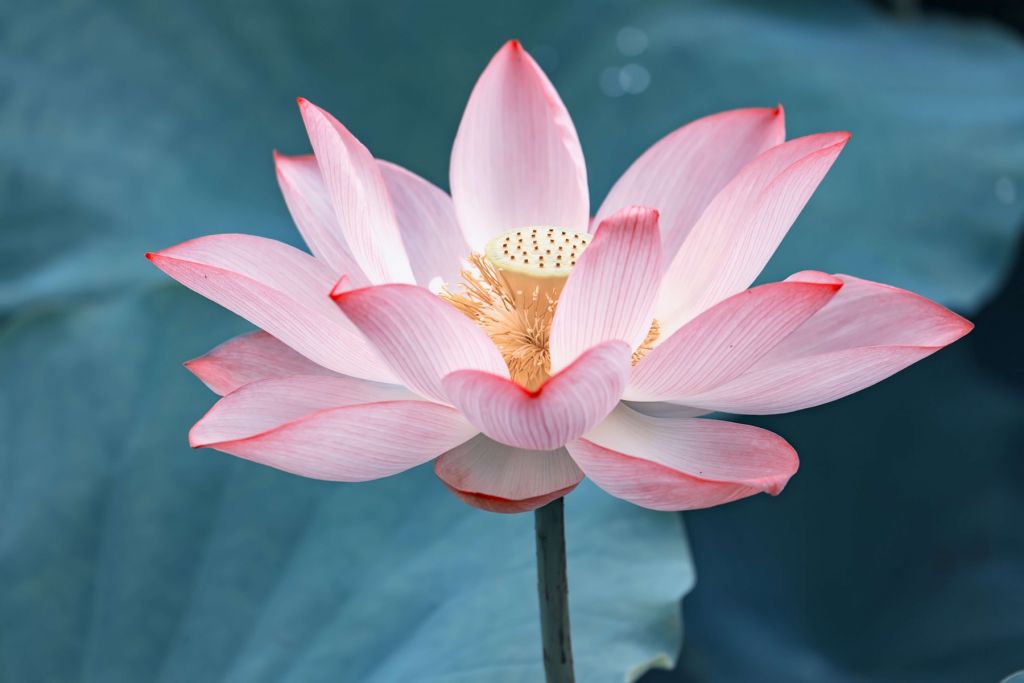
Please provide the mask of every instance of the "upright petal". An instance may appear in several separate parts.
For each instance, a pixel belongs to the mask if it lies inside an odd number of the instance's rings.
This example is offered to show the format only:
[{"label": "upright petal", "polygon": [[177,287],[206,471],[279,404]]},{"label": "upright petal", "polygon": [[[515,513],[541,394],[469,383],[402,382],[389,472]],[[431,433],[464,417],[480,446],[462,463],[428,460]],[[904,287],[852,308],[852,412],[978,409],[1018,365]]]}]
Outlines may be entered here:
[{"label": "upright petal", "polygon": [[585,165],[579,141],[570,117],[554,88],[539,67],[516,40],[507,43],[493,58],[472,91],[453,146],[450,173],[450,183],[457,216],[467,241],[474,250],[481,251],[490,237],[513,228],[535,225],[557,226],[585,232],[589,218],[589,204]]},{"label": "upright petal", "polygon": [[603,221],[590,244],[580,256],[559,297],[552,324],[550,343],[552,371],[556,372],[572,363],[581,353],[598,344],[610,340],[624,340],[632,351],[642,343],[651,327],[660,278],[660,246],[657,211],[643,207],[628,207]]},{"label": "upright petal", "polygon": [[297,249],[276,241],[248,235],[224,234],[198,238],[147,256],[157,267],[186,286],[234,312],[272,335],[319,365],[343,374],[385,382],[394,381],[394,377],[367,341],[326,297],[336,277],[328,265]]},{"label": "upright petal", "polygon": [[419,176],[395,164],[379,161],[384,180],[392,200],[400,230],[417,283],[427,288],[436,277],[447,283],[457,282],[462,267],[462,260],[471,252],[460,231],[451,198],[443,191]]},{"label": "upright petal", "polygon": [[472,370],[454,372],[444,378],[443,385],[451,401],[482,432],[496,441],[518,448],[533,450],[552,450],[581,435],[599,422],[614,408],[620,397],[628,375],[631,351],[622,341],[610,341],[590,349],[565,369],[551,377],[535,391],[530,391],[503,376]]},{"label": "upright petal", "polygon": [[732,380],[707,391],[678,398],[681,402],[706,409],[747,414],[765,414],[789,412],[832,401],[877,383],[960,338],[972,329],[972,324],[941,306],[911,292],[840,274],[844,286],[829,303],[745,372]]},{"label": "upright petal", "polygon": [[415,281],[404,247],[393,207],[380,168],[368,150],[332,115],[300,97],[299,106],[320,170],[348,248],[366,276],[372,283],[411,283]]},{"label": "upright petal", "polygon": [[496,346],[480,328],[453,307],[421,287],[405,285],[383,285],[333,294],[334,299],[351,321],[366,335],[402,382],[421,395],[436,401],[447,402],[448,398],[441,384],[442,378],[455,370],[472,369],[508,378],[508,368]]},{"label": "upright petal", "polygon": [[768,284],[734,295],[703,312],[653,349],[634,368],[625,395],[625,399],[637,401],[659,401],[678,400],[725,383],[740,375],[828,303],[842,285],[842,280],[822,273],[805,273],[794,276],[785,282]]},{"label": "upright petal", "polygon": [[704,508],[725,503],[762,492],[778,495],[798,467],[797,454],[786,441],[771,432],[753,426],[699,418],[666,418],[650,417],[620,406],[601,424],[582,438],[568,443],[567,448],[586,476],[612,495],[651,509],[669,511]]},{"label": "upright petal", "polygon": [[656,314],[664,332],[670,333],[712,305],[747,288],[761,271],[848,140],[848,132],[813,135],[792,140],[767,151],[744,168],[710,203],[679,250],[665,274]]},{"label": "upright petal", "polygon": [[596,214],[594,225],[622,208],[633,204],[654,207],[661,213],[661,235],[663,266],[667,267],[703,211],[715,195],[749,162],[766,150],[783,142],[785,135],[784,115],[781,106],[773,108],[757,108],[739,109],[713,114],[694,121],[665,136],[638,158],[614,185]]},{"label": "upright petal", "polygon": [[356,286],[364,286],[370,283],[353,257],[345,241],[319,168],[313,155],[286,157],[275,152],[274,158],[278,182],[290,213],[300,233],[314,255],[331,266],[338,275],[347,275]]},{"label": "upright petal", "polygon": [[189,436],[192,447],[209,447],[302,476],[333,481],[364,481],[388,476],[426,462],[473,436],[477,431],[452,408],[424,401],[406,399],[409,394],[399,387],[376,385],[344,377],[293,377],[265,380],[245,386],[221,399],[192,429]]},{"label": "upright petal", "polygon": [[435,462],[435,472],[448,488],[469,505],[493,512],[512,513],[534,510],[568,493],[582,480],[583,474],[564,448],[552,451],[533,451],[513,448],[494,441],[483,435],[478,436],[441,455]]},{"label": "upright petal", "polygon": [[224,342],[205,354],[186,362],[185,366],[214,392],[222,396],[228,394],[245,385],[259,380],[300,375],[327,375],[336,376],[333,372],[311,361],[262,330],[240,335]]}]

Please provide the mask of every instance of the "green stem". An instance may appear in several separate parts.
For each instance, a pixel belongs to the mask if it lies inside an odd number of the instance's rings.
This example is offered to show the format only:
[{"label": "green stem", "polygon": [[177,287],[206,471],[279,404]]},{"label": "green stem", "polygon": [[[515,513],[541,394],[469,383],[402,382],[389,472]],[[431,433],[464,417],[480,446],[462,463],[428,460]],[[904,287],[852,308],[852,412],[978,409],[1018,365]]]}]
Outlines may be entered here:
[{"label": "green stem", "polygon": [[547,683],[575,683],[573,664],[568,607],[568,587],[566,565],[564,519],[564,498],[559,498],[535,511],[536,544],[543,658]]}]

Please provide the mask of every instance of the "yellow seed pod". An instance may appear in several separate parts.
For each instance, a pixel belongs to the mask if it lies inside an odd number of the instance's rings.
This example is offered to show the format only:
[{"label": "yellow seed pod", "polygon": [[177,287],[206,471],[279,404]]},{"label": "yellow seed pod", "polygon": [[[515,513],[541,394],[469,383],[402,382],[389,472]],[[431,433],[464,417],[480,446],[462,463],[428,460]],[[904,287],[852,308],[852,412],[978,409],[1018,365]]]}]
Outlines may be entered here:
[{"label": "yellow seed pod", "polygon": [[484,256],[501,274],[513,291],[529,294],[536,288],[552,297],[556,298],[583,250],[591,239],[591,235],[557,227],[536,226],[515,229],[492,238],[485,247]]}]

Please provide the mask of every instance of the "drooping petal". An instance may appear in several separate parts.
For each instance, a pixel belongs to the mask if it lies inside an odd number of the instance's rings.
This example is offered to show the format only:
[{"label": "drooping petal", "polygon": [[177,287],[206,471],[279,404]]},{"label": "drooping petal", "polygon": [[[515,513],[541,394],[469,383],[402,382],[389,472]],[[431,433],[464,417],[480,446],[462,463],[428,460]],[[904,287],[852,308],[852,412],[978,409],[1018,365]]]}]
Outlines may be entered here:
[{"label": "drooping petal", "polygon": [[453,146],[450,171],[450,183],[457,216],[466,240],[475,251],[481,251],[490,237],[511,229],[534,225],[558,226],[578,231],[586,231],[589,217],[589,204],[585,165],[579,141],[570,117],[554,88],[539,67],[518,42],[513,40],[499,50],[480,77],[470,96]]},{"label": "drooping petal", "polygon": [[454,308],[423,288],[409,285],[382,285],[332,294],[333,298],[348,317],[374,345],[393,371],[404,384],[421,395],[436,401],[448,402],[447,395],[441,384],[442,378],[457,370],[469,369],[492,373],[502,378],[509,378],[508,369],[498,349],[483,330]]},{"label": "drooping petal", "polygon": [[191,430],[189,437],[192,447],[209,447],[306,477],[336,481],[365,481],[391,475],[426,462],[472,437],[477,431],[452,408],[425,401],[410,400],[408,392],[399,387],[368,383],[346,377],[305,377],[271,379],[249,384],[221,399]]},{"label": "drooping petal", "polygon": [[505,377],[474,370],[454,372],[444,378],[443,385],[451,402],[482,432],[496,441],[518,448],[546,451],[561,447],[568,441],[582,435],[606,416],[618,402],[627,378],[632,350],[622,341],[609,341],[590,349],[565,369],[551,377],[533,393]]},{"label": "drooping petal", "polygon": [[726,299],[700,314],[647,354],[633,369],[624,398],[636,401],[656,401],[679,400],[720,385],[740,375],[828,303],[842,285],[842,280],[822,273],[801,273],[781,282],[756,287]]},{"label": "drooping petal", "polygon": [[462,261],[469,253],[469,248],[461,234],[451,198],[443,191],[426,180],[400,166],[388,162],[378,161],[384,180],[392,200],[400,230],[416,281],[426,288],[436,277],[449,284],[458,280]]},{"label": "drooping petal", "polygon": [[591,243],[580,256],[559,297],[551,329],[550,344],[552,371],[556,372],[572,363],[581,353],[602,342],[615,339],[626,342],[632,350],[642,343],[651,326],[660,277],[660,246],[657,211],[644,207],[628,207],[606,219],[598,228]]},{"label": "drooping petal", "polygon": [[306,100],[299,98],[299,108],[338,222],[349,250],[371,283],[411,283],[415,282],[399,229],[393,206],[379,166],[368,150],[333,116]]},{"label": "drooping petal", "polygon": [[620,406],[603,422],[582,438],[568,443],[567,448],[586,476],[612,495],[651,509],[669,511],[705,508],[763,492],[778,494],[798,468],[798,456],[786,441],[769,431],[752,426],[702,418],[666,418],[650,417]]},{"label": "drooping petal", "polygon": [[311,361],[265,332],[257,331],[240,335],[224,342],[205,354],[186,362],[185,366],[215,393],[224,396],[247,384],[260,380],[300,375],[335,375],[337,374]]},{"label": "drooping petal", "polygon": [[198,238],[147,256],[157,267],[186,286],[234,312],[272,335],[319,365],[343,374],[384,382],[394,382],[394,376],[367,341],[336,308],[326,295],[337,278],[328,265],[297,249],[273,240],[248,235],[224,234]]},{"label": "drooping petal", "polygon": [[786,134],[782,106],[774,108],[758,108],[738,109],[714,114],[694,121],[665,136],[638,158],[612,187],[597,213],[593,225],[626,206],[643,205],[657,208],[661,214],[661,235],[663,266],[667,267],[697,220],[712,199],[745,165],[766,150],[783,142]]},{"label": "drooping petal", "polygon": [[274,158],[278,182],[290,213],[300,233],[314,255],[331,266],[338,275],[347,275],[356,286],[364,286],[370,283],[349,250],[339,225],[318,165],[313,155],[285,156],[275,152]]},{"label": "drooping petal", "polygon": [[967,334],[974,325],[940,305],[905,290],[840,274],[844,286],[828,304],[740,376],[708,391],[679,398],[685,403],[713,410],[749,414],[765,414],[789,412],[829,402],[875,384]]},{"label": "drooping petal", "polygon": [[837,132],[809,136],[789,141],[769,150],[747,165],[710,203],[675,256],[665,273],[656,314],[664,332],[670,333],[712,305],[747,288],[761,271],[848,140],[849,133]]},{"label": "drooping petal", "polygon": [[469,505],[493,512],[512,513],[534,510],[569,492],[582,480],[583,474],[564,448],[552,451],[535,451],[513,448],[492,440],[482,434],[441,455],[435,462],[435,473],[458,497]]}]

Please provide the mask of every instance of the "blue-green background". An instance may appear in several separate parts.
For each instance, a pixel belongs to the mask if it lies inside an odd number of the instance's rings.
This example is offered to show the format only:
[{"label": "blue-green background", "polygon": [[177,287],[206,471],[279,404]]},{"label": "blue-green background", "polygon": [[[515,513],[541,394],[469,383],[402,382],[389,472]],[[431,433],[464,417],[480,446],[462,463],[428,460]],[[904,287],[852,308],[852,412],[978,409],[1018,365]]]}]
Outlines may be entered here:
[{"label": "blue-green background", "polygon": [[302,480],[209,451],[189,451],[184,435],[214,399],[179,363],[246,329],[245,323],[167,280],[146,263],[141,253],[210,232],[247,232],[298,243],[275,183],[270,153],[308,150],[293,98],[302,95],[333,112],[375,152],[446,187],[448,154],[463,105],[477,75],[504,40],[518,36],[548,72],[574,117],[587,158],[594,206],[632,159],[660,136],[696,116],[735,106],[785,104],[790,135],[845,128],[854,138],[769,267],[770,279],[806,268],[846,272],[914,289],[972,317],[978,327],[967,339],[873,389],[825,407],[756,421],[791,440],[803,461],[785,493],[680,516],[640,511],[585,484],[567,500],[572,611],[580,681],[621,681],[658,666],[647,681],[994,681],[1024,667],[1024,366],[1020,360],[1024,282],[1018,237],[1024,215],[1024,47],[1019,6],[969,3],[749,2],[358,2],[14,0],[0,12],[0,681],[535,681],[540,677],[530,517],[493,515],[466,508],[446,494],[426,467],[379,483],[348,486]]}]

